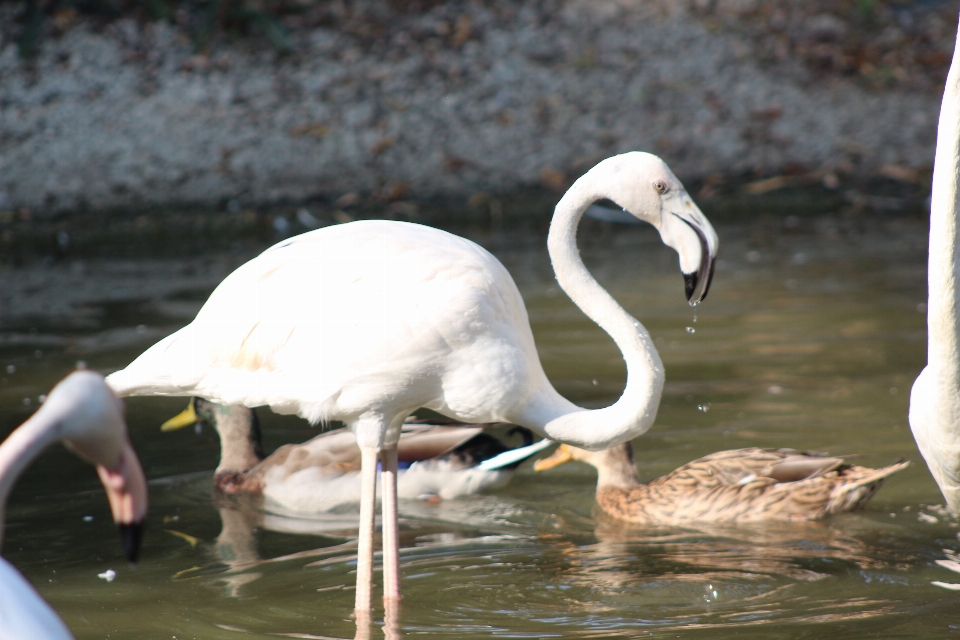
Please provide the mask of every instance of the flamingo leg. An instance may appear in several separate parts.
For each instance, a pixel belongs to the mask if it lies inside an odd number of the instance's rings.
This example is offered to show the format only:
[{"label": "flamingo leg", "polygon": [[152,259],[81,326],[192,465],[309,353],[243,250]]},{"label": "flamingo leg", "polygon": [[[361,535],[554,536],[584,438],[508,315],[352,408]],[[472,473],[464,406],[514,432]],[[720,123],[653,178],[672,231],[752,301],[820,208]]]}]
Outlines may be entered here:
[{"label": "flamingo leg", "polygon": [[[369,447],[361,447],[361,486],[360,519],[358,547],[357,575],[355,609],[360,612],[364,612],[368,618],[371,607],[374,550],[373,545],[375,522],[376,490],[377,448]],[[358,613],[358,622],[360,617]]]},{"label": "flamingo leg", "polygon": [[382,449],[380,453],[382,471],[381,472],[383,494],[382,503],[382,531],[383,551],[384,599],[387,602],[401,600],[400,587],[399,560],[399,537],[397,485],[398,463],[398,451],[396,445],[392,447]]}]

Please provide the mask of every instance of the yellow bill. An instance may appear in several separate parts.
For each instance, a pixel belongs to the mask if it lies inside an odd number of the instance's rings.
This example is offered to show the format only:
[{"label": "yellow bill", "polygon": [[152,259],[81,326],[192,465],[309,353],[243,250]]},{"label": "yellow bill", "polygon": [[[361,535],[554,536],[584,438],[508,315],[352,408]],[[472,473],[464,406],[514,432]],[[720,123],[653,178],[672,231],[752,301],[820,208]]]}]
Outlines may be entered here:
[{"label": "yellow bill", "polygon": [[192,398],[187,408],[179,414],[168,420],[161,425],[161,431],[167,432],[172,431],[195,424],[199,421],[194,409],[194,401]]},{"label": "yellow bill", "polygon": [[567,463],[574,459],[573,454],[569,446],[565,444],[561,444],[551,456],[537,461],[534,465],[534,470],[539,472],[545,470]]}]

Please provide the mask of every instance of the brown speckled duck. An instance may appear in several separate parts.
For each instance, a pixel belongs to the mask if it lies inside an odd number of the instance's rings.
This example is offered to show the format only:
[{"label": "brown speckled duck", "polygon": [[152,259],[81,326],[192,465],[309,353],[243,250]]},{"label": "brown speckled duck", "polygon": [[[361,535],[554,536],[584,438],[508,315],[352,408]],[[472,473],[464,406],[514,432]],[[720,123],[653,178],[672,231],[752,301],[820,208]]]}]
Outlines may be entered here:
[{"label": "brown speckled duck", "polygon": [[[258,418],[254,410],[238,405],[222,405],[194,397],[185,411],[165,423],[163,429],[169,431],[199,422],[215,428],[221,441],[221,459],[214,476],[214,486],[221,494],[261,498],[267,512],[304,516],[330,511],[344,504],[359,502],[361,485],[359,477],[361,454],[354,435],[346,428],[323,433],[304,443],[284,445],[268,457],[264,457]],[[504,486],[523,461],[553,444],[549,439],[533,443],[532,433],[521,427],[514,427],[522,436],[524,445],[512,449],[482,430],[483,425],[455,426],[415,423],[405,423],[402,428],[398,446],[399,466],[397,496],[408,499],[427,498],[446,500]]]},{"label": "brown speckled duck", "polygon": [[575,459],[587,463],[598,469],[597,502],[603,511],[618,519],[644,525],[682,525],[694,522],[745,522],[765,520],[811,520],[862,507],[881,486],[886,477],[905,468],[910,463],[902,462],[879,469],[871,469],[846,463],[843,458],[820,453],[781,449],[749,448],[717,452],[691,462],[666,475],[645,484],[639,481],[630,444],[626,443],[601,452],[591,452],[561,444],[553,455],[537,462],[534,469],[542,471]]}]

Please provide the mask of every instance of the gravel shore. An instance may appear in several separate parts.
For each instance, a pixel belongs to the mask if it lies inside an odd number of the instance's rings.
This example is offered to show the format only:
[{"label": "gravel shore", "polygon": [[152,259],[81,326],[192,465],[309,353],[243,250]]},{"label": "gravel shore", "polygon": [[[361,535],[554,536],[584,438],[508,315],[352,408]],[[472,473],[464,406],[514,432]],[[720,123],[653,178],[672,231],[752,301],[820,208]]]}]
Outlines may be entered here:
[{"label": "gravel shore", "polygon": [[[665,158],[683,180],[716,183],[731,177],[819,173],[825,176],[882,172],[905,179],[922,176],[932,163],[941,84],[953,45],[956,16],[929,2],[897,15],[860,49],[843,48],[858,27],[818,8],[820,3],[783,2],[783,17],[760,0],[576,0],[532,2],[493,0],[486,2],[449,2],[414,11],[380,3],[325,4],[334,18],[288,24],[294,53],[282,55],[261,41],[219,42],[200,54],[178,24],[121,19],[102,24],[81,17],[46,34],[35,60],[19,60],[14,38],[17,7],[0,4],[0,212],[28,208],[38,212],[139,206],[222,205],[233,199],[245,206],[339,196],[352,191],[386,200],[405,197],[462,196],[540,184],[559,189],[602,157],[633,149],[651,150]],[[926,55],[891,57],[898,49]]]}]

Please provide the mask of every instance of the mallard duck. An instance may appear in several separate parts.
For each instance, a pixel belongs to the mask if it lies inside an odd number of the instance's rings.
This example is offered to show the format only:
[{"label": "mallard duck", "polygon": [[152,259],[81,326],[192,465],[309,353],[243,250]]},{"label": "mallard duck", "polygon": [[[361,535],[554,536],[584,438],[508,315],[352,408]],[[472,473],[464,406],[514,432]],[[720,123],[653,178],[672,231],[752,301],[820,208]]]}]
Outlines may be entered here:
[{"label": "mallard duck", "polygon": [[696,305],[708,294],[718,243],[715,231],[664,161],[650,153],[628,152],[603,160],[576,180],[556,206],[546,242],[558,283],[577,306],[611,336],[625,359],[628,380],[619,400],[607,408],[585,409],[564,398],[549,381],[540,362],[522,296],[506,268],[483,247],[452,234],[421,225],[389,220],[363,220],[318,229],[277,244],[235,270],[217,287],[191,323],[149,348],[127,367],[110,375],[108,381],[119,395],[200,396],[226,405],[269,406],[279,413],[296,414],[314,423],[339,419],[351,429],[361,450],[360,523],[355,610],[371,610],[377,459],[381,461],[384,597],[392,603],[400,599],[397,497],[397,447],[403,422],[419,407],[431,409],[449,418],[470,423],[501,421],[521,425],[550,438],[597,451],[637,437],[653,426],[664,382],[664,369],[650,334],[591,275],[579,255],[575,237],[579,222],[590,204],[606,198],[657,229],[663,242],[677,251],[687,300]]},{"label": "mallard duck", "polygon": [[862,507],[881,486],[885,478],[907,467],[906,461],[875,470],[846,463],[843,458],[820,453],[781,449],[748,448],[718,452],[693,461],[666,475],[644,484],[639,481],[630,442],[599,452],[591,452],[562,444],[553,455],[536,463],[535,470],[542,471],[573,460],[582,461],[595,467],[598,472],[596,501],[604,512],[618,519],[645,525],[682,525],[694,522],[745,522],[765,520],[811,520]]},{"label": "mallard duck", "polygon": [[[164,423],[162,429],[169,431],[199,422],[218,431],[221,444],[221,459],[214,476],[215,487],[224,494],[262,496],[267,510],[289,514],[308,514],[328,511],[343,504],[360,502],[360,450],[348,429],[331,430],[301,444],[284,445],[268,457],[264,456],[256,411],[240,405],[221,405],[195,397],[184,412]],[[521,427],[515,427],[508,433],[519,432],[523,438],[523,446],[511,449],[492,436],[482,432],[482,426],[445,426],[408,422],[403,425],[398,446],[398,497],[407,499],[428,498],[449,499],[503,486],[523,461],[553,444],[549,439],[533,443],[532,433]]]},{"label": "mallard duck", "polygon": [[[57,441],[62,441],[95,466],[106,491],[114,520],[119,525],[126,555],[131,562],[135,561],[139,550],[141,528],[147,506],[147,484],[140,463],[129,441],[121,403],[107,386],[100,375],[89,371],[80,371],[69,375],[52,390],[36,413],[7,437],[0,445],[0,544],[3,537],[4,511],[7,499],[17,477],[46,446]],[[5,640],[57,640],[73,638],[60,618],[15,568],[0,557],[0,636]]]}]

